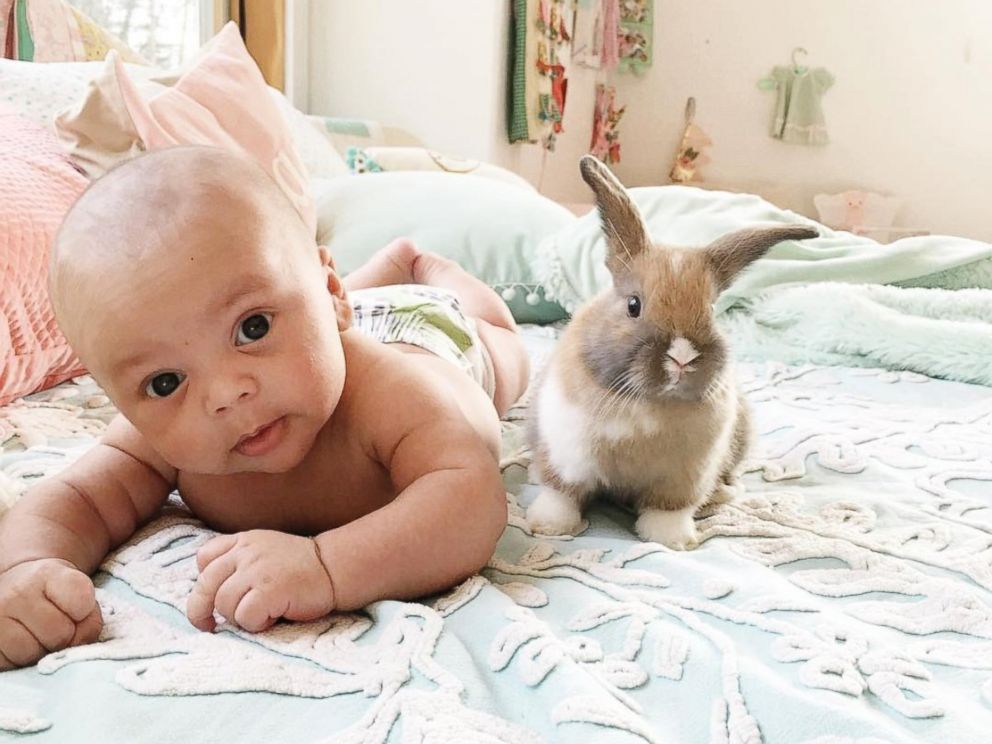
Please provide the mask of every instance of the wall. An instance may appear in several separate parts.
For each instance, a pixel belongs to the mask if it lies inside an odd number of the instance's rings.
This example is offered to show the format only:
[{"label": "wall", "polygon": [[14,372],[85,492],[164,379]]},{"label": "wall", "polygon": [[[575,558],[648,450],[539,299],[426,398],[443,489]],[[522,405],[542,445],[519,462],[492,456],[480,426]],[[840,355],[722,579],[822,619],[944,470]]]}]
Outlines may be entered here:
[{"label": "wall", "polygon": [[[897,224],[992,241],[992,221],[985,203],[992,192],[992,4],[984,0],[873,0],[769,0],[747,4],[734,0],[655,0],[655,65],[642,77],[616,75],[619,102],[630,104],[620,129],[624,155],[617,174],[629,185],[663,184],[680,135],[686,96],[697,98],[697,122],[713,137],[712,162],[703,171],[706,181],[763,194],[788,207],[813,214],[812,194],[860,188],[894,194],[906,200]],[[572,70],[562,138],[541,169],[542,153],[536,146],[508,145],[505,136],[505,95],[508,0],[362,0],[313,0],[310,16],[310,105],[316,113],[365,115],[405,127],[435,148],[501,163],[538,182],[549,196],[565,201],[588,201],[588,191],[577,175],[576,160],[588,147],[596,71]],[[775,65],[786,64],[795,45],[809,49],[808,65],[829,68],[837,81],[822,99],[832,143],[822,149],[784,144],[766,135],[775,94],[757,89],[757,81]]]},{"label": "wall", "polygon": [[[714,140],[713,162],[705,171],[707,179],[746,187],[790,188],[792,205],[811,210],[813,193],[856,187],[889,192],[906,199],[900,224],[992,240],[992,217],[984,206],[992,192],[992,4],[984,0],[949,0],[940,3],[899,0],[833,0],[829,3],[791,0],[767,0],[759,4],[728,1],[692,3],[657,1],[656,66],[642,79],[622,82],[622,98],[633,102],[621,132],[632,146],[618,172],[630,183],[652,183],[663,173],[679,138],[678,120],[687,95],[697,97],[697,119]],[[766,136],[774,93],[759,91],[755,84],[773,65],[786,63],[794,45],[808,49],[810,66],[822,65],[833,73],[837,82],[822,98],[832,143],[823,149],[784,144]]]},{"label": "wall", "polygon": [[369,118],[407,130],[431,146],[450,154],[488,159],[489,151],[506,140],[504,104],[509,11],[507,0],[312,0],[310,11],[310,111],[316,114]]}]

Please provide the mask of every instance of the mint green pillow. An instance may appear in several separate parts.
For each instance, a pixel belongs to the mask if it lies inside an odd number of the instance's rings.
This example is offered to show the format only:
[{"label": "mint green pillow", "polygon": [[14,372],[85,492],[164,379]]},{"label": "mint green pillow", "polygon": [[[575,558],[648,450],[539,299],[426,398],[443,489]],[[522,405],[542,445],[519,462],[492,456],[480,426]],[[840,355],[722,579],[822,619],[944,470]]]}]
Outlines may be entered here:
[{"label": "mint green pillow", "polygon": [[397,237],[408,237],[424,249],[433,251],[453,260],[501,294],[518,322],[549,323],[568,317],[560,303],[546,300],[533,264],[539,242],[573,223],[577,219],[569,210],[534,191],[497,180],[462,174],[403,171],[356,175],[331,179],[312,179],[318,219],[317,241],[329,247],[341,272],[345,275],[365,262],[376,251]]}]

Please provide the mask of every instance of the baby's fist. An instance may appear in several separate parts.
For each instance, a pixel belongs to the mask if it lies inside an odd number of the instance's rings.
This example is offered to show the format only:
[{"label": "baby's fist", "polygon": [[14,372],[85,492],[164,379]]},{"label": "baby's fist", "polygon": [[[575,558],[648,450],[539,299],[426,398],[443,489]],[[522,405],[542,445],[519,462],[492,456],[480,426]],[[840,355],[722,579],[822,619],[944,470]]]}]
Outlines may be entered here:
[{"label": "baby's fist", "polygon": [[0,671],[33,664],[47,653],[96,640],[102,628],[102,618],[91,579],[66,561],[55,559],[40,559],[16,565],[0,575]]},{"label": "baby's fist", "polygon": [[334,593],[329,573],[322,563],[315,540],[270,530],[253,530],[215,538],[198,550],[197,559],[200,575],[187,601],[187,615],[191,623],[200,630],[211,631],[215,628],[214,611],[229,621],[253,633],[265,630],[281,618],[297,621],[314,620],[334,610]]}]

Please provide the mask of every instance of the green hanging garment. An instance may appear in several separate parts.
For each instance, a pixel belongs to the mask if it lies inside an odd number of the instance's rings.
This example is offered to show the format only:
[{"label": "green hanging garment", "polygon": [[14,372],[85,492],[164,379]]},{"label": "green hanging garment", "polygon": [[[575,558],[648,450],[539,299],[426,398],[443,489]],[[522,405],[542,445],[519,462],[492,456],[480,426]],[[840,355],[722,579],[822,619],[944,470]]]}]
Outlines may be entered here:
[{"label": "green hanging garment", "polygon": [[575,0],[511,0],[512,21],[508,80],[507,113],[508,137],[510,142],[540,142],[547,150],[553,150],[557,136],[564,130],[562,125],[571,61],[572,44],[571,37],[572,20],[575,10]]},{"label": "green hanging garment", "polygon": [[834,77],[823,67],[813,69],[801,67],[777,66],[772,71],[771,79],[777,92],[777,99],[770,134],[774,138],[791,143],[817,145],[827,144],[829,140],[820,100],[823,94],[833,83]]}]

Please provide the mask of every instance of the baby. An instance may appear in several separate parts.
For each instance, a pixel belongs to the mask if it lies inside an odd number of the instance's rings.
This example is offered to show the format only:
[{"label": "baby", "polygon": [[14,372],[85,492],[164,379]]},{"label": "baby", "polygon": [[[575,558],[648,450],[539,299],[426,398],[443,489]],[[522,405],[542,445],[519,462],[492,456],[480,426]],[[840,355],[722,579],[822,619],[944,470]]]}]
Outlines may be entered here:
[{"label": "baby", "polygon": [[281,619],[304,621],[385,598],[415,598],[446,588],[484,567],[506,523],[505,495],[498,468],[499,418],[524,391],[528,378],[527,358],[512,318],[496,293],[449,261],[397,240],[342,281],[326,248],[317,246],[285,194],[256,164],[219,150],[185,146],[142,156],[112,171],[87,189],[67,216],[53,250],[51,293],[59,324],[79,356],[121,411],[98,445],[65,470],[35,485],[0,522],[0,670],[32,664],[46,653],[96,639],[103,624],[90,576],[105,556],[154,516],[174,488],[197,517],[224,535],[208,541],[197,553],[199,576],[187,602],[187,618],[201,631],[215,628],[215,613],[248,631],[261,631]]}]

